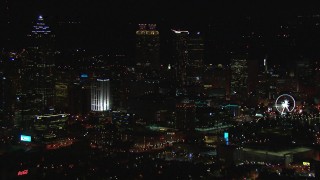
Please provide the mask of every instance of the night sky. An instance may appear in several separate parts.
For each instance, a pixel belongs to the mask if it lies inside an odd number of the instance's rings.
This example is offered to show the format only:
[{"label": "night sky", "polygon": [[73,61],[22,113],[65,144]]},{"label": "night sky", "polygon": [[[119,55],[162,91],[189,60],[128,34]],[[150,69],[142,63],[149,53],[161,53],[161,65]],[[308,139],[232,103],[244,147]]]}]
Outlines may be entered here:
[{"label": "night sky", "polygon": [[92,20],[96,19],[115,22],[124,20],[129,21],[151,20],[151,21],[164,19],[169,22],[176,23],[180,21],[189,22],[189,21],[194,22],[198,21],[205,22],[209,20],[216,19],[232,18],[242,16],[256,16],[277,18],[280,16],[303,14],[317,11],[317,5],[310,3],[298,3],[294,2],[286,3],[274,3],[267,1],[259,1],[259,3],[254,1],[242,1],[235,3],[220,1],[200,0],[180,1],[156,0],[152,1],[142,0],[128,0],[124,1],[98,0],[93,1],[89,0],[57,0],[53,1],[45,0],[5,0],[9,9],[9,13],[12,19],[24,21],[28,21],[41,12],[46,14],[49,16],[69,18],[72,17],[74,18],[79,17],[84,20],[92,21]]},{"label": "night sky", "polygon": [[[257,30],[263,33],[268,33],[273,31],[275,26],[277,26],[291,18],[301,15],[311,15],[317,13],[320,9],[315,4],[309,3],[278,3],[247,1],[233,2],[202,0],[178,1],[158,0],[154,1],[138,0],[114,1],[108,0],[57,0],[51,1],[41,0],[3,0],[1,5],[4,13],[0,23],[5,27],[1,39],[5,39],[1,43],[3,47],[18,48],[23,46],[22,40],[31,29],[32,25],[36,18],[39,14],[43,15],[55,33],[61,36],[56,39],[63,39],[57,44],[61,47],[75,47],[80,46],[93,49],[104,48],[129,54],[133,54],[134,38],[134,33],[139,23],[156,23],[161,34],[162,49],[168,48],[170,29],[174,28],[195,31],[201,31],[207,33],[210,41],[212,36],[220,38],[224,41],[232,42],[232,38],[253,30]],[[81,24],[65,26],[60,23],[70,21],[81,22]],[[10,41],[6,42],[7,37],[10,37]],[[10,20],[10,25],[5,24]],[[251,23],[246,22],[249,18]]]}]

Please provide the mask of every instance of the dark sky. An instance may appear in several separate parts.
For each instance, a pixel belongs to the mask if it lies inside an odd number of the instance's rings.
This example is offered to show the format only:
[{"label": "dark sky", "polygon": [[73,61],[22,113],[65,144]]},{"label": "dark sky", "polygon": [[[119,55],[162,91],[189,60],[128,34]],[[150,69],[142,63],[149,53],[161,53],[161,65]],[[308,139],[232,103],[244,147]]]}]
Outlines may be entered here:
[{"label": "dark sky", "polygon": [[292,1],[289,3],[271,3],[268,1],[235,1],[232,3],[227,1],[205,0],[187,0],[183,1],[179,0],[124,0],[7,0],[8,2],[10,16],[15,20],[28,21],[38,14],[41,13],[58,18],[63,17],[79,17],[84,20],[97,20],[114,21],[114,22],[127,20],[126,21],[158,20],[163,18],[167,20],[170,19],[174,22],[181,21],[188,21],[195,22],[199,21],[203,22],[216,18],[220,19],[234,17],[250,15],[251,16],[273,17],[284,16],[293,14],[306,13],[317,10],[317,6],[309,2],[301,1],[301,3],[296,3]]},{"label": "dark sky", "polygon": [[[310,15],[320,12],[320,7],[310,1],[302,1],[298,2],[288,1],[284,2],[256,1],[248,1],[202,0],[98,0],[1,0],[1,25],[6,25],[7,18],[11,22],[11,26],[6,26],[6,30],[15,41],[10,41],[15,45],[20,41],[20,37],[24,37],[26,33],[30,32],[33,22],[39,14],[43,15],[53,28],[57,28],[62,36],[57,38],[64,40],[60,45],[64,45],[71,41],[76,45],[92,45],[92,47],[107,47],[119,50],[134,46],[134,33],[138,23],[157,23],[160,30],[161,35],[166,34],[172,28],[184,28],[190,30],[207,30],[209,24],[220,24],[222,35],[226,37],[244,29],[253,28],[242,22],[248,17],[252,18],[256,24],[254,28],[259,29],[266,29],[263,31],[270,31],[269,28],[277,25],[283,21],[298,15]],[[56,22],[69,21],[81,21],[81,25],[69,27],[58,27]],[[1,39],[6,39],[6,33],[2,33]],[[230,41],[230,39],[225,39],[225,41]],[[128,47],[123,47],[124,43]]]}]

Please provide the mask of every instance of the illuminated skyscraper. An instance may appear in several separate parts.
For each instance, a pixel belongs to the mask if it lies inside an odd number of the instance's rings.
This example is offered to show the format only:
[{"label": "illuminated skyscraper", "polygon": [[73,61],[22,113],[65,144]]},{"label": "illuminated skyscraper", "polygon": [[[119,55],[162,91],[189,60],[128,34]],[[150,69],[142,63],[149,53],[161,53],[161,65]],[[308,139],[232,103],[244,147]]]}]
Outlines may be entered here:
[{"label": "illuminated skyscraper", "polygon": [[198,33],[190,33],[187,42],[188,51],[188,55],[187,72],[187,84],[191,85],[195,85],[200,83],[202,80],[201,78],[203,73],[203,69],[204,49],[204,40],[200,32],[196,32]]},{"label": "illuminated skyscraper", "polygon": [[0,125],[5,126],[10,124],[12,108],[12,98],[13,100],[12,91],[12,82],[14,81],[9,79],[12,78],[7,76],[2,72],[0,70]]},{"label": "illuminated skyscraper", "polygon": [[200,32],[196,32],[198,33],[194,33],[190,34],[187,42],[189,57],[188,65],[191,66],[195,66],[197,67],[202,65],[204,57],[204,48],[205,50],[204,44],[204,40]]},{"label": "illuminated skyscraper", "polygon": [[91,87],[91,111],[100,112],[110,110],[111,108],[110,84],[110,80],[108,79],[98,79],[94,82],[92,82]]},{"label": "illuminated skyscraper", "polygon": [[6,78],[2,72],[0,72],[0,110],[1,112],[5,110],[4,109],[6,106],[6,88],[7,90],[6,85]]},{"label": "illuminated skyscraper", "polygon": [[43,16],[41,15],[39,15],[36,23],[33,27],[34,29],[32,30],[32,34],[38,37],[43,37],[41,36],[49,35],[51,33],[51,29],[50,31],[49,26],[47,26],[44,22]]},{"label": "illuminated skyscraper", "polygon": [[266,56],[263,61],[265,62],[263,64],[264,68],[264,73],[268,73],[268,64],[267,60],[268,56],[266,54]]},{"label": "illuminated skyscraper", "polygon": [[[46,25],[43,16],[39,15],[31,31],[28,35],[29,39],[29,47],[23,49],[20,55],[22,61],[21,68],[19,71],[20,80],[21,84],[21,89],[19,93],[23,94],[27,94],[36,95],[37,99],[33,100],[40,104],[41,102],[41,111],[46,111],[49,107],[51,110],[54,105],[54,71],[55,73],[54,51],[53,47],[54,41],[54,35],[51,31],[48,25]],[[31,104],[28,101],[27,104]]]},{"label": "illuminated skyscraper", "polygon": [[156,30],[156,24],[139,24],[139,30],[136,31],[136,60],[138,65],[145,66],[158,67],[160,63],[159,61],[160,59],[160,48],[159,31]]},{"label": "illuminated skyscraper", "polygon": [[55,36],[52,32],[50,28],[45,22],[44,17],[41,15],[39,15],[36,22],[34,24],[31,33],[27,36],[31,38],[31,47],[41,50],[42,49],[47,50],[52,48],[52,46]]},{"label": "illuminated skyscraper", "polygon": [[247,90],[248,82],[247,83],[248,75],[248,69],[247,60],[245,59],[232,59],[231,62],[231,95],[238,95],[241,97],[243,97],[243,95],[247,95],[248,89]]},{"label": "illuminated skyscraper", "polygon": [[174,39],[175,47],[175,56],[176,72],[176,76],[177,84],[179,88],[184,88],[185,84],[186,86],[187,70],[187,66],[189,57],[188,56],[188,38],[189,32],[187,31],[183,31],[171,30],[174,32],[175,36],[175,41]]},{"label": "illuminated skyscraper", "polygon": [[178,103],[176,105],[176,115],[175,128],[182,130],[193,130],[195,126],[196,108],[194,103],[187,100],[182,101],[184,102]]}]

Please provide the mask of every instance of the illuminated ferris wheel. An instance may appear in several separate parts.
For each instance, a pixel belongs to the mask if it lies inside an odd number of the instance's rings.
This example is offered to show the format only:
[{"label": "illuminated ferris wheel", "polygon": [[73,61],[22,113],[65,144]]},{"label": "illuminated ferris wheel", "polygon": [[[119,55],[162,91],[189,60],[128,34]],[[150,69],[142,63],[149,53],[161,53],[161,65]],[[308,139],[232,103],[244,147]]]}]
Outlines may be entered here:
[{"label": "illuminated ferris wheel", "polygon": [[296,103],[295,105],[295,100],[291,95],[287,94],[283,94],[281,95],[276,99],[275,106],[278,112],[282,115],[286,114],[293,111],[295,107]]}]

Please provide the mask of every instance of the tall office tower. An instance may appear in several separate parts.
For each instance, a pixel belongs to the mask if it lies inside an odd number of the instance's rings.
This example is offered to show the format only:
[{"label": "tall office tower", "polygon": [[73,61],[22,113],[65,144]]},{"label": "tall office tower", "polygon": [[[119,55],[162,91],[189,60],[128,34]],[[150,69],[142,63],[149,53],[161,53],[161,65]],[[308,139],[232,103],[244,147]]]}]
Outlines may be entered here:
[{"label": "tall office tower", "polygon": [[7,90],[6,85],[7,85],[6,78],[2,72],[0,72],[0,112],[3,112],[6,106],[6,88]]},{"label": "tall office tower", "polygon": [[268,56],[266,55],[263,61],[264,61],[263,64],[264,69],[264,73],[268,73],[268,64],[267,60]]},{"label": "tall office tower", "polygon": [[228,69],[221,64],[220,64],[216,66],[208,66],[205,72],[204,71],[203,80],[204,88],[206,96],[218,98],[225,99],[230,97],[230,80],[229,73]]},{"label": "tall office tower", "polygon": [[139,30],[136,31],[136,60],[138,65],[145,66],[149,66],[155,68],[159,66],[160,62],[160,48],[159,31],[156,30],[156,24],[139,24]]},{"label": "tall office tower", "polygon": [[55,104],[56,110],[60,111],[61,112],[66,112],[67,109],[68,111],[69,103],[69,91],[70,87],[68,83],[59,81],[61,82],[55,82]]},{"label": "tall office tower", "polygon": [[306,82],[312,79],[314,74],[314,66],[309,60],[305,59],[306,60],[301,60],[296,62],[296,66],[295,73],[296,77],[303,82]]},{"label": "tall office tower", "polygon": [[248,89],[247,90],[248,84],[247,80],[248,78],[248,69],[247,60],[245,59],[233,59],[232,58],[230,68],[231,66],[231,95],[235,96],[242,97],[242,98],[247,97]]},{"label": "tall office tower", "polygon": [[194,103],[195,102],[190,102],[187,100],[182,101],[184,102],[178,103],[176,105],[176,115],[175,128],[182,130],[194,130],[195,126],[196,111],[196,107]]},{"label": "tall office tower", "polygon": [[[295,72],[294,76],[297,81],[294,89],[298,92],[305,94],[303,95],[311,97],[315,95],[315,92],[317,92],[316,88],[318,84],[317,81],[317,67],[316,63],[308,59],[303,59],[296,62]],[[294,87],[294,84],[292,84],[291,87]]]},{"label": "tall office tower", "polygon": [[12,93],[12,80],[9,79],[9,77],[5,76],[5,74],[0,71],[0,124],[1,126],[5,126],[10,125],[10,120],[12,120],[11,116],[12,108],[12,98],[13,100]]},{"label": "tall office tower", "polygon": [[189,60],[188,64],[191,66],[200,66],[203,64],[204,54],[204,40],[200,32],[198,32],[196,33],[190,34],[188,39],[187,43],[189,54]]},{"label": "tall office tower", "polygon": [[51,31],[48,25],[45,24],[44,19],[42,15],[39,15],[37,21],[36,20],[34,27],[33,25],[32,35],[36,38],[40,38],[46,36],[51,36]]},{"label": "tall office tower", "polygon": [[106,111],[111,109],[111,105],[110,81],[109,79],[98,79],[94,82],[92,82],[91,87],[91,111],[98,112]]},{"label": "tall office tower", "polygon": [[184,31],[172,30],[173,31],[175,35],[174,39],[175,51],[175,55],[174,57],[176,69],[176,77],[178,89],[177,90],[177,95],[182,94],[184,93],[185,89],[184,90],[186,84],[187,76],[187,66],[189,57],[188,56],[188,37],[189,33],[188,31]]},{"label": "tall office tower", "polygon": [[29,47],[23,50],[21,53],[22,64],[20,74],[22,86],[21,93],[26,94],[36,94],[40,97],[37,101],[42,103],[42,107],[41,110],[44,111],[50,107],[54,106],[54,70],[55,66],[54,59],[54,52],[53,48],[54,36],[51,32],[50,28],[46,25],[42,16],[39,16],[33,27],[31,32],[28,36],[30,41]]},{"label": "tall office tower", "polygon": [[71,87],[68,87],[70,93],[68,95],[70,100],[72,100],[69,103],[69,109],[70,113],[75,114],[79,114],[84,115],[88,114],[91,110],[91,83],[89,82],[83,82],[81,83],[74,83],[69,86]]},{"label": "tall office tower", "polygon": [[188,57],[189,57],[187,67],[187,83],[191,85],[199,84],[201,82],[201,78],[203,73],[203,69],[204,49],[204,40],[200,32],[196,32],[198,33],[190,33],[187,41]]}]

